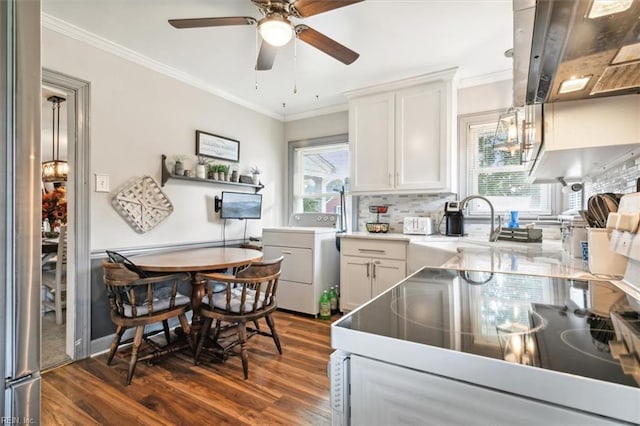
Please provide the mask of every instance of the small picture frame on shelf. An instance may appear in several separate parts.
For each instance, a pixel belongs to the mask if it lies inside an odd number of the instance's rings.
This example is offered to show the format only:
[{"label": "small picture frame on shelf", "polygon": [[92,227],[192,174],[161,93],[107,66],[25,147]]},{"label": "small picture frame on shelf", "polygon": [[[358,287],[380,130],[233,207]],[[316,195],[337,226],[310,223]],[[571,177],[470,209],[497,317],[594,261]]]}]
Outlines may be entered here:
[{"label": "small picture frame on shelf", "polygon": [[240,183],[249,184],[253,184],[254,182],[252,176],[246,175],[240,175],[239,177],[239,181]]},{"label": "small picture frame on shelf", "polygon": [[239,162],[239,141],[213,134],[198,130],[196,130],[196,155],[219,159],[234,162]]}]

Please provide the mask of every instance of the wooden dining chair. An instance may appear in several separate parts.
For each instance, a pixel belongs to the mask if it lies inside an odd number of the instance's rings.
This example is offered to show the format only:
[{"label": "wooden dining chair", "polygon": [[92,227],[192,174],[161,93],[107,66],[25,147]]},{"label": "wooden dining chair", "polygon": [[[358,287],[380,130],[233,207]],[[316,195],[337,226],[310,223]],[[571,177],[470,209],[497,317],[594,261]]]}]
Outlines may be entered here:
[{"label": "wooden dining chair", "polygon": [[43,264],[41,282],[47,291],[42,301],[44,307],[55,311],[56,324],[61,325],[64,319],[63,314],[66,306],[67,246],[67,225],[60,226],[59,240],[55,260]]},{"label": "wooden dining chair", "polygon": [[[200,314],[204,319],[202,332],[196,349],[194,363],[197,364],[209,335],[210,330],[215,321],[213,341],[223,352],[223,359],[235,346],[240,345],[244,378],[248,379],[248,354],[246,345],[248,338],[256,334],[272,337],[278,351],[282,355],[282,349],[273,318],[272,313],[277,307],[276,295],[283,256],[276,259],[251,263],[248,267],[237,272],[236,276],[219,273],[200,273],[196,275],[196,281],[205,283],[205,294],[201,303]],[[228,323],[235,327],[237,337],[228,343],[220,343],[221,330],[223,323]],[[257,328],[247,329],[247,322],[256,322],[263,317],[269,328],[269,332]]]},{"label": "wooden dining chair", "polygon": [[[194,347],[190,334],[190,326],[185,315],[191,308],[191,301],[189,297],[178,293],[178,284],[191,281],[188,274],[182,273],[141,278],[138,274],[129,269],[124,263],[106,261],[102,262],[104,283],[106,287],[111,309],[111,320],[116,326],[116,334],[112,342],[107,362],[110,366],[119,346],[123,344],[133,342],[126,384],[130,385],[137,362],[158,357],[167,352],[171,342],[168,320],[176,316],[179,320],[190,347]],[[161,346],[152,341],[150,337],[163,331],[167,342],[166,346]],[[145,326],[161,322],[163,326],[162,330],[145,334]],[[139,350],[143,340],[153,348],[152,352],[140,357]],[[135,334],[133,338],[122,342],[122,336],[127,329],[135,326]]]}]

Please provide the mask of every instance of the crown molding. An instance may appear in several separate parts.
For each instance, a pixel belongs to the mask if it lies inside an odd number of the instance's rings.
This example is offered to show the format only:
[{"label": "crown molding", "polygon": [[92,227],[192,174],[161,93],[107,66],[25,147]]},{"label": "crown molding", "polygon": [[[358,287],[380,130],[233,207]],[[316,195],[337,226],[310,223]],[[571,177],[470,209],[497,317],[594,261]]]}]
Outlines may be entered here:
[{"label": "crown molding", "polygon": [[285,116],[284,119],[285,122],[289,122],[303,119],[316,117],[330,114],[338,112],[348,111],[348,104],[345,103],[312,110],[295,114]]},{"label": "crown molding", "polygon": [[502,81],[509,80],[513,79],[513,69],[506,69],[504,70],[498,71],[482,75],[465,78],[461,78],[458,85],[458,88],[465,88]]},{"label": "crown molding", "polygon": [[350,99],[356,97],[364,96],[379,93],[385,91],[392,91],[401,89],[412,86],[444,80],[452,83],[453,87],[457,87],[458,78],[457,74],[458,68],[456,67],[446,69],[399,80],[392,81],[352,90],[346,92],[345,96]]},{"label": "crown molding", "polygon": [[42,25],[46,28],[117,56],[145,67],[212,94],[233,103],[280,121],[284,121],[284,117],[260,106],[250,103],[218,88],[203,80],[134,51],[74,25],[48,14],[42,12]]}]

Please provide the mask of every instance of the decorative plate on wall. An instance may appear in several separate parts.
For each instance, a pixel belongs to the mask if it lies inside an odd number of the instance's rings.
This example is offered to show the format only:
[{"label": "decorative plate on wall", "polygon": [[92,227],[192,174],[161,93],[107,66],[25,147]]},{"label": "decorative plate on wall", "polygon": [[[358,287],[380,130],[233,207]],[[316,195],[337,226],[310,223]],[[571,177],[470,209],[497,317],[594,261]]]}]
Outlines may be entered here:
[{"label": "decorative plate on wall", "polygon": [[152,229],[169,216],[173,211],[173,206],[154,179],[148,176],[134,178],[124,184],[113,198],[112,203],[114,207],[137,232],[144,233]]}]

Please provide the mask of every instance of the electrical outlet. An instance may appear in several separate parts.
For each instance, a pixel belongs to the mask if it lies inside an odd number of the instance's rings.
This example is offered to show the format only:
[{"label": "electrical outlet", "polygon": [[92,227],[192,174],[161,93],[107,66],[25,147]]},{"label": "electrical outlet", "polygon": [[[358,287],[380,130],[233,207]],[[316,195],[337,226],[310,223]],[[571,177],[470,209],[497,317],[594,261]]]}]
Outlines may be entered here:
[{"label": "electrical outlet", "polygon": [[96,174],[95,177],[95,191],[98,192],[108,192],[110,191],[109,186],[109,177],[108,175],[104,175]]}]

